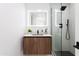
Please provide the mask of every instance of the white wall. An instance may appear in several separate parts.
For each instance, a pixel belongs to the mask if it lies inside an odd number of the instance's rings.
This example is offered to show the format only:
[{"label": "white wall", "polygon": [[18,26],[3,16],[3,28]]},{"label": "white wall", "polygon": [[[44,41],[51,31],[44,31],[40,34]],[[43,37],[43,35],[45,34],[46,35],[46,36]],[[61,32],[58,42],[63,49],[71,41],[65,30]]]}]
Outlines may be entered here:
[{"label": "white wall", "polygon": [[[25,31],[27,35],[28,33],[28,28],[31,28],[33,33],[35,34],[35,33],[38,28],[41,32],[42,28],[44,30],[46,28],[48,28],[48,34],[52,33],[51,32],[51,31],[50,27],[51,29],[50,25],[51,27],[50,20],[50,7],[49,3],[28,3],[24,5],[26,5],[26,21],[27,25],[26,23],[27,26]],[[28,17],[27,12],[29,10],[47,10],[48,12],[48,19],[49,23],[48,21],[48,26],[43,26],[37,27],[39,26],[34,26],[28,27],[28,23],[27,23],[29,19],[27,17]]]},{"label": "white wall", "polygon": [[[75,18],[75,45],[78,40],[79,43],[79,4],[77,3],[72,5],[74,5]],[[78,56],[79,56],[79,50],[77,49],[75,49],[75,55]]]},{"label": "white wall", "polygon": [[70,22],[69,26],[70,32],[70,42],[69,46],[70,44],[70,48],[71,54],[72,52],[75,56],[75,48],[73,46],[75,43],[75,11],[74,4],[70,4],[70,19],[69,24]]},{"label": "white wall", "polygon": [[[71,36],[72,34],[71,43],[71,52],[77,56],[79,56],[79,49],[74,48],[76,49],[74,49],[72,46],[72,45],[76,45],[77,40],[79,43],[79,3],[75,3],[77,4],[71,4],[71,11],[70,9],[71,13],[71,19],[74,20],[70,22],[72,22],[72,27],[71,25],[72,30],[69,32],[72,32]],[[75,34],[75,39],[74,37],[74,32]],[[75,21],[75,26],[74,24]],[[74,31],[75,29],[75,33]],[[75,40],[75,43],[74,41]],[[75,50],[75,51],[74,52],[74,50]]]},{"label": "white wall", "polygon": [[8,56],[12,55],[16,56],[17,55],[22,55],[22,46],[21,48],[23,33],[24,33],[25,21],[25,9],[24,4],[0,4],[0,55],[8,55]]}]

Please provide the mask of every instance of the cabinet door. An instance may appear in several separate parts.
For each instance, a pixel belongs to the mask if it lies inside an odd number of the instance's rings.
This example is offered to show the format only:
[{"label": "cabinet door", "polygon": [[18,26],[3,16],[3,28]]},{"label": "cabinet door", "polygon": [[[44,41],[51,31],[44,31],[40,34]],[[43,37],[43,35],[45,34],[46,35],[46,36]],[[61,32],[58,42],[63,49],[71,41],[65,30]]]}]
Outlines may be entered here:
[{"label": "cabinet door", "polygon": [[51,43],[51,38],[46,38],[48,37],[44,38],[46,37],[42,38],[38,38],[40,43],[38,45],[38,54],[44,55],[47,54],[51,54],[52,47],[51,49],[52,46],[51,45],[52,41]]},{"label": "cabinet door", "polygon": [[23,42],[24,40],[23,44],[24,48],[23,47],[24,51],[24,54],[31,55],[36,55],[38,52],[37,46],[37,42],[35,38],[30,38],[32,37],[28,38],[24,38]]}]

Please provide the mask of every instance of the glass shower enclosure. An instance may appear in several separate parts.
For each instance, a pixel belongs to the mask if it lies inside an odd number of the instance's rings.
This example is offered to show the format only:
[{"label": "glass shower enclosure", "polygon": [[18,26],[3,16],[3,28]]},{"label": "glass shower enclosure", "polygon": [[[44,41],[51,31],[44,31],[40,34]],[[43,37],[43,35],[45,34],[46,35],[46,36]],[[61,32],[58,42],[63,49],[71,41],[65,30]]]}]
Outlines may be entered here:
[{"label": "glass shower enclosure", "polygon": [[53,40],[52,46],[53,44],[52,50],[54,55],[56,55],[61,56],[62,54],[62,17],[61,4],[59,3],[53,3],[55,4],[51,4],[51,16],[52,14],[51,18],[52,22],[52,27],[51,25],[52,29],[51,28],[52,32],[52,42]]}]

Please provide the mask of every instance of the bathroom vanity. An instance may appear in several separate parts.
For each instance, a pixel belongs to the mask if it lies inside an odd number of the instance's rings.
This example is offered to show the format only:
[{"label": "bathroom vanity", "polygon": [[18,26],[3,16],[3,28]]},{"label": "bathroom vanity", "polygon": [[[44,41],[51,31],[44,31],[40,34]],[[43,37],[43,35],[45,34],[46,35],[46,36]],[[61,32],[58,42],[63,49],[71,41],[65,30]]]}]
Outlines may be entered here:
[{"label": "bathroom vanity", "polygon": [[52,40],[51,35],[43,35],[45,36],[41,35],[32,36],[28,35],[30,36],[25,35],[23,38],[23,51],[24,55],[50,55],[52,50]]},{"label": "bathroom vanity", "polygon": [[25,34],[28,34],[26,35],[24,35],[23,40],[23,51],[24,55],[47,55],[51,54],[52,48],[52,38],[49,31],[50,31],[49,26],[50,28],[48,21],[48,10],[28,10],[27,13],[28,18],[27,16],[28,23],[27,21],[27,27],[25,31]]}]

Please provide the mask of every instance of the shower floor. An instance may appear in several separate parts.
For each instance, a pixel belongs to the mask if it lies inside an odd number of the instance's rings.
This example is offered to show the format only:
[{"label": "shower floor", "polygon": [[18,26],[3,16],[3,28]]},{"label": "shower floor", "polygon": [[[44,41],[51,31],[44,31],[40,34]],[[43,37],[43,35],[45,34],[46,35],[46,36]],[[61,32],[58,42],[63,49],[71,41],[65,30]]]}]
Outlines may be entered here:
[{"label": "shower floor", "polygon": [[71,53],[72,52],[67,51],[55,51],[56,56],[76,56]]}]

